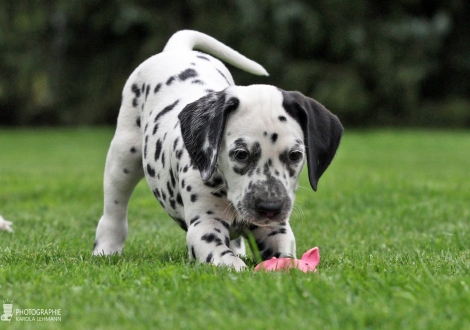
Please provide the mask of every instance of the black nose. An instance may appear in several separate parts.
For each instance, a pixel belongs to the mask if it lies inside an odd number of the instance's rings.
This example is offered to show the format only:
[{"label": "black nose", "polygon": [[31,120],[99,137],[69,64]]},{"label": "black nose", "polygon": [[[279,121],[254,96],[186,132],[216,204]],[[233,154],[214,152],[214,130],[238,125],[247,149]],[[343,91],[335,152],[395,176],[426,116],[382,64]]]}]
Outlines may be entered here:
[{"label": "black nose", "polygon": [[276,200],[258,200],[255,205],[257,210],[260,215],[266,217],[270,219],[275,217],[280,214],[281,210],[282,210],[283,204],[282,200]]}]

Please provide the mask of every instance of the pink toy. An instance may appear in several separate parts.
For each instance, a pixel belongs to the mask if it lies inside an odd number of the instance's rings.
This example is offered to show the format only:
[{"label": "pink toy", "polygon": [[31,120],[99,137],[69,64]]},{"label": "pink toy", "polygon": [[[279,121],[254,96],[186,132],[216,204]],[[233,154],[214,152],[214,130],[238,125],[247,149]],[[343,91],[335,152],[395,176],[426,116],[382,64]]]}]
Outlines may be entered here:
[{"label": "pink toy", "polygon": [[254,270],[257,271],[263,270],[266,271],[277,271],[285,269],[296,268],[306,273],[310,271],[315,272],[320,260],[320,256],[318,247],[314,247],[303,254],[302,259],[284,258],[279,258],[273,257],[269,260],[265,260],[257,265]]}]

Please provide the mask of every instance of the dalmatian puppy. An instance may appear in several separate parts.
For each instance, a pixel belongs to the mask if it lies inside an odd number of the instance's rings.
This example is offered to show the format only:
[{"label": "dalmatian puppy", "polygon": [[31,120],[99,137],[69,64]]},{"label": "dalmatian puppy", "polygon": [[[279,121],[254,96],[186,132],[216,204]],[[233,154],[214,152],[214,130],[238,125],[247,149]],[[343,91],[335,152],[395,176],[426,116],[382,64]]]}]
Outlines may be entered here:
[{"label": "dalmatian puppy", "polygon": [[244,237],[249,237],[263,260],[275,257],[295,257],[295,238],[289,223],[300,173],[307,162],[310,184],[315,191],[319,179],[331,162],[339,145],[343,129],[339,120],[319,103],[297,92],[288,92],[269,85],[236,86],[227,68],[211,54],[237,67],[257,75],[268,75],[261,66],[216,40],[202,33],[187,30],[174,33],[162,52],[143,62],[131,75],[124,87],[116,131],[107,155],[104,178],[104,213],[97,226],[94,255],[109,255],[121,252],[128,232],[127,212],[129,199],[137,183],[145,176],[151,190],[163,208],[185,232],[189,257],[203,262],[227,266],[239,270],[247,267],[240,257],[245,254]]}]

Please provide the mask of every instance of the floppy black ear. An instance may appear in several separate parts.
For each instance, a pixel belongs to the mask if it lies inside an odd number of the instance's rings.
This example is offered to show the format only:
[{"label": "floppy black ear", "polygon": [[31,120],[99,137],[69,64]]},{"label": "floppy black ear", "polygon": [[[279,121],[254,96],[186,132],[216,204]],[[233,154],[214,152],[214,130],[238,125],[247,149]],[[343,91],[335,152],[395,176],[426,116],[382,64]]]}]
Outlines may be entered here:
[{"label": "floppy black ear", "polygon": [[309,178],[312,187],[316,192],[319,179],[331,162],[339,146],[342,135],[343,129],[339,119],[318,102],[298,92],[291,92],[281,91],[283,95],[283,106],[287,113],[299,123],[304,133],[304,141],[307,151],[307,158]]},{"label": "floppy black ear", "polygon": [[236,97],[230,96],[222,90],[221,92],[213,92],[189,104],[183,109],[179,115],[182,136],[187,150],[192,160],[200,171],[202,180],[206,182],[210,179],[216,167],[218,154],[223,135],[228,114],[239,106],[239,101]]}]

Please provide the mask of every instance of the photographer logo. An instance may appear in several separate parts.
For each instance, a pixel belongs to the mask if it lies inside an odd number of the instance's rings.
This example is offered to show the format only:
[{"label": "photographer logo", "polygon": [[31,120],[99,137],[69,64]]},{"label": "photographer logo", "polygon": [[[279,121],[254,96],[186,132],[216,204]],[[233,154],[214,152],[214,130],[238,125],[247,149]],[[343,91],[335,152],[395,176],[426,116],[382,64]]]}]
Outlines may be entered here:
[{"label": "photographer logo", "polygon": [[1,316],[1,321],[6,322],[11,322],[13,318],[13,320],[21,322],[61,322],[61,309],[47,309],[37,308],[13,309],[13,301],[5,300],[3,306],[3,313]]},{"label": "photographer logo", "polygon": [[11,322],[12,316],[13,316],[12,309],[13,308],[12,301],[4,301],[3,308],[3,314],[1,317],[1,321],[5,321]]}]

